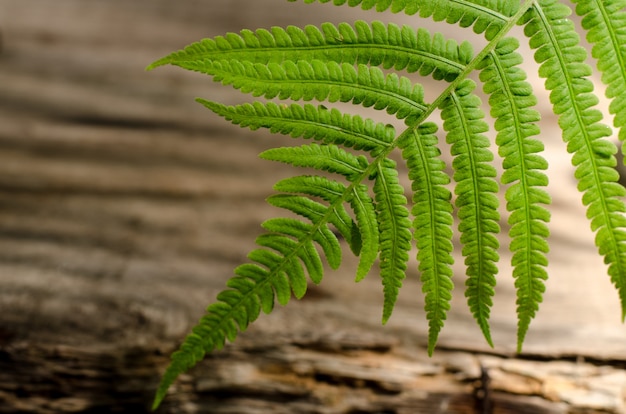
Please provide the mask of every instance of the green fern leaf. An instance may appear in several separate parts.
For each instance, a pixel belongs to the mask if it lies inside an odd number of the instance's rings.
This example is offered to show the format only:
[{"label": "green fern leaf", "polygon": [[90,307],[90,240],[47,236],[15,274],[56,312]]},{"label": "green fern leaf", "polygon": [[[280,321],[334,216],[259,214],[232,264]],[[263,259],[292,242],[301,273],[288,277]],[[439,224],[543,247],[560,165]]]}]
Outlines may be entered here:
[{"label": "green fern leaf", "polygon": [[391,126],[354,116],[346,115],[335,109],[329,110],[322,106],[315,107],[309,104],[302,106],[294,104],[288,106],[280,105],[270,102],[228,106],[204,100],[198,98],[198,101],[214,112],[235,124],[255,130],[262,127],[269,128],[272,133],[280,133],[294,137],[312,138],[327,143],[339,144],[356,149],[362,149],[367,151],[380,150],[389,147],[395,136],[395,129]]},{"label": "green fern leaf", "polygon": [[439,32],[433,36],[425,29],[414,29],[408,26],[386,25],[380,22],[366,23],[358,20],[353,26],[343,23],[336,26],[329,23],[322,24],[321,29],[308,25],[304,30],[293,26],[284,29],[274,26],[271,32],[261,28],[255,32],[244,30],[239,35],[231,33],[224,37],[219,36],[214,39],[206,39],[188,46],[184,49],[173,53],[151,64],[148,69],[168,64],[176,65],[186,69],[211,74],[214,70],[214,62],[244,61],[266,65],[273,62],[280,63],[287,61],[299,62],[304,61],[311,62],[315,60],[330,61],[352,65],[359,63],[412,72],[419,72],[423,76],[432,75],[436,79],[453,80],[465,67],[473,55],[469,41],[458,44],[452,40],[446,40]]},{"label": "green fern leaf", "polygon": [[567,144],[567,149],[573,156],[572,163],[576,167],[575,176],[579,181],[578,188],[583,194],[583,202],[587,207],[587,215],[591,222],[592,230],[597,232],[595,242],[609,267],[608,272],[619,293],[622,306],[622,319],[626,314],[626,232],[625,206],[620,197],[626,196],[626,190],[617,183],[618,175],[614,168],[616,161],[614,155],[617,151],[616,146],[604,139],[612,133],[608,127],[600,123],[602,116],[600,112],[593,108],[599,100],[591,93],[594,85],[585,77],[591,74],[591,68],[584,63],[586,52],[579,44],[579,39],[572,22],[565,17],[571,12],[568,7],[555,1],[540,1],[538,6],[534,7],[524,16],[525,34],[530,37],[530,45],[536,50],[535,59],[540,65],[539,74],[546,79],[546,88],[551,90],[550,98],[555,114],[559,115],[559,124],[563,131],[563,138]]},{"label": "green fern leaf", "polygon": [[335,145],[323,145],[311,144],[298,147],[286,147],[271,149],[262,153],[260,157],[265,159],[284,162],[301,167],[308,167],[340,174],[349,179],[357,175],[363,174],[367,165],[367,160],[363,157],[357,157]]},{"label": "green fern leaf", "polygon": [[527,75],[517,66],[522,62],[522,57],[515,52],[519,45],[517,39],[507,38],[499,43],[495,50],[482,62],[480,78],[484,83],[484,91],[490,95],[489,100],[492,116],[496,119],[495,127],[498,132],[496,139],[505,172],[502,177],[502,183],[510,185],[505,195],[507,202],[507,210],[511,213],[509,217],[513,272],[516,281],[518,308],[518,350],[520,350],[525,334],[541,300],[545,287],[543,281],[548,278],[546,272],[548,245],[547,238],[549,234],[546,224],[549,220],[549,213],[541,204],[550,204],[550,196],[540,188],[548,185],[548,177],[540,171],[547,169],[548,163],[537,154],[543,150],[543,145],[539,140],[528,138],[539,133],[537,123],[541,114],[530,108],[537,103],[531,87],[525,80]]},{"label": "green fern leaf", "polygon": [[[375,9],[380,12],[390,9],[394,13],[403,12],[408,15],[413,15],[419,13],[419,17],[431,17],[436,21],[445,21],[449,23],[458,23],[463,27],[473,26],[474,33],[485,33],[486,37],[490,40],[500,31],[509,17],[514,15],[519,7],[519,1],[513,0],[491,0],[473,1],[459,0],[455,1],[449,0],[304,0],[304,3],[328,3],[332,1],[336,6],[346,4],[352,7],[360,6],[364,10]],[[298,0],[287,0],[293,2]]]},{"label": "green fern leaf", "polygon": [[399,184],[395,161],[386,158],[382,163],[378,164],[374,186],[378,224],[380,232],[380,271],[384,288],[383,325],[387,322],[393,310],[401,286],[404,279],[411,246],[411,238],[409,213],[405,206],[407,202],[403,187]]},{"label": "green fern leaf", "polygon": [[495,236],[500,230],[498,223],[499,219],[497,194],[498,186],[495,180],[496,171],[490,164],[493,160],[493,155],[489,149],[490,141],[481,133],[487,131],[487,124],[483,121],[484,115],[480,109],[480,99],[471,93],[475,86],[471,80],[462,81],[457,91],[444,102],[442,108],[442,116],[447,133],[447,140],[452,146],[455,186],[456,201],[460,221],[459,226],[467,270],[466,294],[470,308],[488,342],[492,343],[488,322],[496,278],[497,268],[495,264],[499,259],[497,251],[499,243]]},{"label": "green fern leaf", "polygon": [[286,209],[296,214],[306,218],[315,223],[321,220],[325,220],[328,212],[328,207],[321,203],[304,196],[288,194],[278,194],[268,197],[267,202],[273,206]]},{"label": "green fern leaf", "polygon": [[426,109],[423,99],[424,93],[420,84],[414,85],[409,79],[392,73],[385,76],[380,69],[360,64],[356,67],[346,63],[341,64],[333,61],[325,62],[320,60],[276,63],[271,62],[266,65],[244,61],[233,61],[208,62],[203,72],[212,75],[215,81],[219,81],[225,85],[231,85],[245,93],[250,93],[254,96],[263,96],[268,99],[272,98],[310,101],[347,102],[377,109],[386,109],[387,113],[394,114],[400,119],[408,118],[408,124]]},{"label": "green fern leaf", "polygon": [[451,180],[444,172],[445,164],[439,159],[440,151],[437,146],[436,124],[427,123],[420,125],[415,134],[407,135],[399,143],[405,160],[409,169],[409,177],[412,181],[413,198],[414,236],[417,242],[419,268],[425,296],[426,317],[429,322],[428,349],[429,356],[433,353],[439,333],[444,324],[451,300],[453,259],[451,253],[453,249],[452,238],[452,229],[453,219],[452,215],[451,192],[445,187]]},{"label": "green fern leaf", "polygon": [[582,27],[587,31],[587,40],[593,45],[592,55],[597,61],[598,68],[602,73],[602,82],[607,85],[606,96],[613,100],[609,107],[610,113],[614,115],[614,126],[620,130],[619,137],[621,141],[626,142],[626,129],[622,127],[626,126],[626,55],[623,48],[626,43],[626,12],[624,12],[626,1],[622,0],[605,1],[591,0],[572,0],[577,4],[576,13],[580,16],[585,16],[582,20]]}]

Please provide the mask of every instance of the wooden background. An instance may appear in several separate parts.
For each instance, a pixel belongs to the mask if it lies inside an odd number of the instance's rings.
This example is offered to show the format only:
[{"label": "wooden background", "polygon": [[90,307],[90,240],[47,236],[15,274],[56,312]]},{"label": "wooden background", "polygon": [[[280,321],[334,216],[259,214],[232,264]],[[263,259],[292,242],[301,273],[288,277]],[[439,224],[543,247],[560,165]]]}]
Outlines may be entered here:
[{"label": "wooden background", "polygon": [[[254,245],[261,220],[281,214],[263,202],[278,179],[294,173],[289,167],[259,160],[257,154],[264,149],[289,143],[291,139],[234,127],[193,102],[196,95],[232,104],[250,99],[203,76],[170,67],[146,73],[143,68],[153,60],[201,38],[249,28],[370,19],[429,25],[405,16],[374,15],[347,8],[269,0],[107,0],[1,0],[0,11],[0,413],[62,413],[147,412],[160,375],[174,349]],[[159,413],[625,413],[626,328],[621,324],[617,298],[594,247],[555,122],[539,80],[533,79],[539,95],[554,201],[548,290],[538,317],[531,326],[523,354],[515,355],[515,299],[505,250],[492,319],[495,350],[487,347],[464,304],[462,258],[458,258],[454,304],[434,358],[428,358],[424,348],[426,327],[417,272],[413,261],[396,309],[388,326],[380,327],[382,288],[375,272],[360,284],[353,284],[354,259],[346,256],[341,270],[331,273],[304,298],[261,318],[232,345],[210,357],[176,383]],[[468,34],[446,26],[449,35],[463,40]]]}]

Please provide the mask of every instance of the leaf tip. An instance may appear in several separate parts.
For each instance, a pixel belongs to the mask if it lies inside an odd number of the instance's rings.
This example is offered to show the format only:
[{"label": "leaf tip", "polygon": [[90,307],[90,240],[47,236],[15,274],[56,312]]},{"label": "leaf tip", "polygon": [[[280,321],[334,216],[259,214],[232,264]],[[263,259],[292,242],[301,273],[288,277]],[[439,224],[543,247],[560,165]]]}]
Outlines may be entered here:
[{"label": "leaf tip", "polygon": [[153,402],[151,407],[151,411],[155,411],[158,409],[166,394],[166,391],[162,390],[161,387],[160,387],[156,394]]},{"label": "leaf tip", "polygon": [[430,343],[430,340],[428,346],[427,350],[428,356],[431,357],[433,356],[435,349],[436,343]]},{"label": "leaf tip", "polygon": [[390,318],[392,312],[389,310],[385,309],[385,310],[382,317],[382,325],[386,325]]},{"label": "leaf tip", "polygon": [[516,351],[517,354],[521,354],[523,350],[523,346],[525,339],[526,331],[522,332],[518,332],[518,336],[517,340]]},{"label": "leaf tip", "polygon": [[156,68],[166,65],[170,63],[170,61],[169,57],[165,57],[155,61],[147,66],[145,69],[147,71],[151,71]]},{"label": "leaf tip", "polygon": [[494,348],[494,344],[492,339],[490,329],[488,324],[484,324],[480,326],[484,337],[487,343],[492,349]]}]

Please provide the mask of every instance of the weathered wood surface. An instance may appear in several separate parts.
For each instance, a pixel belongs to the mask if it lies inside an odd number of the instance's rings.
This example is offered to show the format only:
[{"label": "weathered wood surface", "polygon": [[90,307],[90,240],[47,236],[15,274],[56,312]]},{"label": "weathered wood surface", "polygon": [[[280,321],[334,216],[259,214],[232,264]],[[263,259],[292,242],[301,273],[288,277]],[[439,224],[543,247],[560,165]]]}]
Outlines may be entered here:
[{"label": "weathered wood surface", "polygon": [[[248,99],[197,74],[167,67],[148,74],[142,69],[153,60],[199,38],[249,28],[367,18],[372,15],[327,5],[288,4],[281,0],[214,0],[207,2],[152,0],[1,0],[0,13],[0,412],[147,412],[157,381],[171,352],[252,247],[261,221],[277,213],[263,202],[277,179],[292,173],[287,167],[257,160],[259,151],[290,139],[234,128],[192,102],[196,95],[235,103]],[[236,343],[213,355],[177,383],[160,411],[176,413],[513,413],[624,412],[626,331],[619,321],[618,301],[595,249],[565,156],[548,106],[541,106],[554,196],[550,280],[542,309],[531,327],[523,355],[515,356],[514,292],[507,267],[502,269],[492,320],[496,350],[487,348],[464,303],[462,289],[456,289],[453,309],[434,358],[427,358],[421,294],[414,265],[410,270],[395,313],[386,328],[380,326],[381,292],[375,273],[357,286],[353,282],[354,261],[347,256],[340,272],[330,273],[307,297],[258,320]],[[409,23],[408,17],[384,15],[383,19]]]}]

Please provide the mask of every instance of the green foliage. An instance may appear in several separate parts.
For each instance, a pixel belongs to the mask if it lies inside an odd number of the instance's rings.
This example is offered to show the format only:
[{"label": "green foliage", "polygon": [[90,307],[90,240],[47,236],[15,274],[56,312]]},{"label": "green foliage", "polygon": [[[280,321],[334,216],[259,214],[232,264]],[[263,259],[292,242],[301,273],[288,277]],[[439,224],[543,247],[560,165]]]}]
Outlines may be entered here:
[{"label": "green foliage", "polygon": [[448,131],[447,140],[451,147],[451,152],[454,157],[453,163],[456,200],[461,235],[462,251],[467,269],[466,295],[470,309],[482,330],[488,342],[492,343],[489,331],[488,320],[495,283],[496,263],[499,258],[497,251],[499,243],[495,236],[500,230],[498,223],[499,219],[497,194],[496,170],[491,164],[494,158],[489,148],[490,142],[482,133],[488,130],[487,124],[483,121],[484,115],[480,109],[480,99],[472,93],[475,85],[472,81],[466,80],[442,102],[443,127]]},{"label": "green foliage", "polygon": [[[592,74],[567,5],[557,0],[460,0],[317,0],[321,3],[421,16],[445,24],[455,24],[484,36],[488,44],[476,54],[468,42],[460,43],[424,29],[375,22],[249,30],[201,40],[148,66],[175,65],[212,76],[214,80],[265,100],[232,107],[198,98],[205,107],[235,124],[255,130],[261,128],[309,141],[299,146],[276,148],[261,153],[261,158],[316,170],[321,174],[295,176],[278,182],[268,202],[301,218],[272,218],[261,225],[267,232],[257,239],[258,248],[249,253],[250,262],[242,264],[181,346],[164,375],[154,403],[156,408],[177,376],[248,327],[262,312],[272,313],[276,301],[283,305],[306,294],[308,279],[320,284],[324,272],[323,257],[333,270],[341,266],[341,238],[360,259],[355,280],[363,279],[378,260],[384,295],[383,324],[390,317],[410,261],[409,252],[415,247],[429,325],[428,352],[432,354],[450,306],[452,283],[454,209],[466,268],[465,293],[470,311],[491,346],[489,319],[499,261],[500,206],[497,195],[503,188],[517,300],[519,351],[545,291],[550,196],[544,189],[548,183],[538,125],[537,99],[520,66],[519,41],[508,34],[515,25],[522,25],[537,62],[567,146],[599,253],[603,256],[626,315],[626,209],[622,199],[626,191],[617,181],[615,147],[607,138],[612,134],[596,107],[598,99],[588,78]],[[626,1],[573,0],[605,85],[611,112],[620,140],[626,141]],[[385,111],[405,122],[404,131],[323,105],[344,102]],[[477,71],[495,125],[497,154],[504,170],[498,178],[481,102],[468,75]],[[430,120],[435,109],[441,109],[442,126],[451,149],[453,174],[448,175],[438,142],[436,122]],[[399,75],[400,71],[445,82],[445,88],[432,103],[425,103],[423,86],[408,77]],[[411,189],[402,188],[392,151],[399,151],[408,169]],[[404,192],[412,194],[410,206]]]}]

